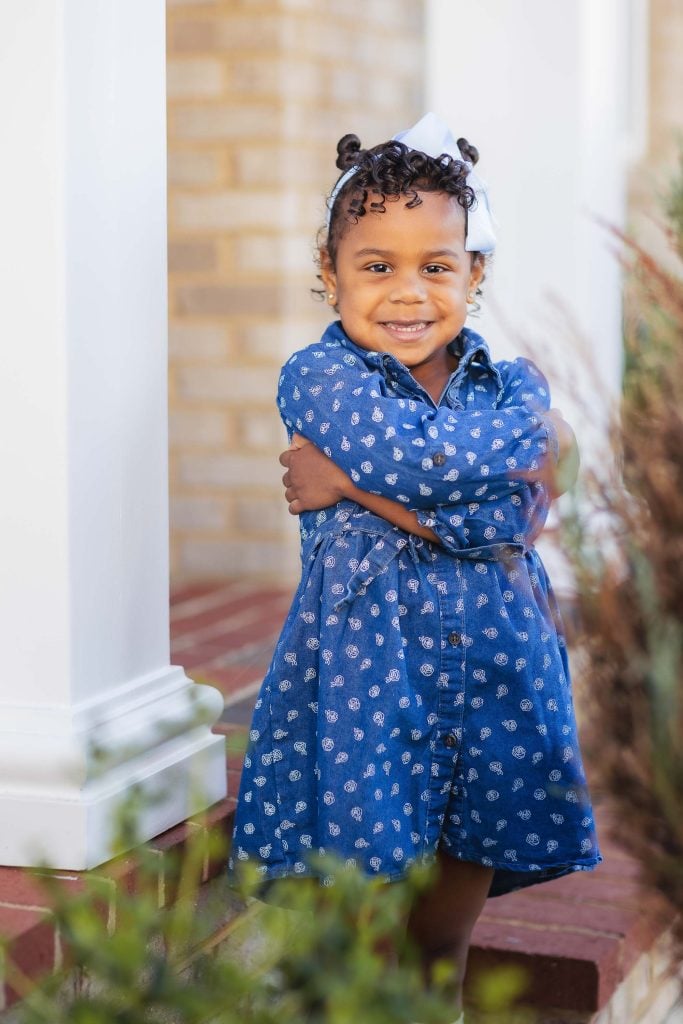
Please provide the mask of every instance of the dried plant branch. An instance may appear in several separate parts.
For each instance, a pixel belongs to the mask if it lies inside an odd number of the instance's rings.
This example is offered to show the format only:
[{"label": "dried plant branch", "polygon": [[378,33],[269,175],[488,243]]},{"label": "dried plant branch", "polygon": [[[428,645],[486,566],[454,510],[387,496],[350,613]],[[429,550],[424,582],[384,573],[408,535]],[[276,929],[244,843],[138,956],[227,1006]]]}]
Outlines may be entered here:
[{"label": "dried plant branch", "polygon": [[[644,883],[663,896],[678,913],[675,936],[683,953],[683,616],[683,281],[620,231],[610,230],[623,246],[621,259],[628,275],[625,327],[625,366],[622,398],[611,432],[616,456],[609,471],[587,479],[587,502],[575,506],[564,519],[577,579],[581,644],[587,660],[587,693],[593,766],[598,786],[608,793],[619,824],[619,841],[639,860]],[[589,543],[590,522],[598,510],[611,524],[611,545],[599,552]],[[673,222],[671,237],[679,252],[683,252],[682,217]],[[683,164],[679,192],[683,195]]]}]

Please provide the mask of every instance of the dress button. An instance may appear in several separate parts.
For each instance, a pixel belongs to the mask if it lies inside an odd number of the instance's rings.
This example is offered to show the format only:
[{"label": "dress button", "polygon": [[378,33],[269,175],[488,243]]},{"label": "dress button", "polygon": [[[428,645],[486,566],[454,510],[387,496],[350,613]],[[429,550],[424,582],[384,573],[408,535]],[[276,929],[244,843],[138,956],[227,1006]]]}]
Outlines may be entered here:
[{"label": "dress button", "polygon": [[454,748],[457,743],[456,737],[451,734],[447,734],[444,740],[445,746],[450,749]]},{"label": "dress button", "polygon": [[438,466],[443,466],[446,461],[446,455],[442,452],[436,452],[432,458],[433,465]]},{"label": "dress button", "polygon": [[461,634],[455,631],[449,633],[447,638],[449,643],[453,646],[456,646],[460,644],[462,639]]}]

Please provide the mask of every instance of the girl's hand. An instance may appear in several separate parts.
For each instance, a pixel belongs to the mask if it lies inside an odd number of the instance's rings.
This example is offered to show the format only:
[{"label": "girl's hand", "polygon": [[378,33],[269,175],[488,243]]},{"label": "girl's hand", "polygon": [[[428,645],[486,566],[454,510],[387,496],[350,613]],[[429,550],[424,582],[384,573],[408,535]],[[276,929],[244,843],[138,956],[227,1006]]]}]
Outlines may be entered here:
[{"label": "girl's hand", "polygon": [[305,511],[317,510],[333,505],[349,496],[353,488],[352,480],[337,465],[312,443],[298,434],[294,434],[289,448],[279,456],[279,461],[287,470],[282,478],[285,489],[285,497],[289,504],[289,514],[297,515]]},{"label": "girl's hand", "polygon": [[282,479],[290,513],[294,515],[330,506],[345,498],[353,501],[408,533],[413,533],[435,543],[440,543],[439,537],[428,528],[421,526],[416,515],[397,502],[380,496],[370,494],[356,487],[346,473],[312,443],[302,436],[294,434],[289,448],[279,456],[280,463],[288,468]]},{"label": "girl's hand", "polygon": [[572,487],[577,479],[580,460],[578,447],[573,429],[565,419],[559,409],[554,408],[543,414],[545,419],[549,419],[556,429],[559,443],[559,455],[549,486],[553,498],[560,496]]}]

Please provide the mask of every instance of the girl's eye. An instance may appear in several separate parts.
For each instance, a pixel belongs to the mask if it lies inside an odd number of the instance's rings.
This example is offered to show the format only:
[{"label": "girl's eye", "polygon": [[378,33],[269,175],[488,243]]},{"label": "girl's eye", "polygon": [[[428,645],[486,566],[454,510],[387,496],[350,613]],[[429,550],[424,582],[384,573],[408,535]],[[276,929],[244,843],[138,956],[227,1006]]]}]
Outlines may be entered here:
[{"label": "girl's eye", "polygon": [[388,273],[390,269],[389,265],[385,263],[374,263],[369,265],[366,269],[374,273]]},{"label": "girl's eye", "polygon": [[444,266],[435,264],[426,265],[424,269],[427,274],[433,275],[442,273],[447,272],[448,268]]}]

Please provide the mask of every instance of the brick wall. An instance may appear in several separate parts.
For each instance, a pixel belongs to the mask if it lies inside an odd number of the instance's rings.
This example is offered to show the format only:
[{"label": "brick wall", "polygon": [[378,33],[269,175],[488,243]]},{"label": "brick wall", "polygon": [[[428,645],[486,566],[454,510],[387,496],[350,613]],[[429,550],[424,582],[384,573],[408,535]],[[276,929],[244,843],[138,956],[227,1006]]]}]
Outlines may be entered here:
[{"label": "brick wall", "polygon": [[363,143],[374,144],[412,122],[421,112],[422,2],[410,0],[167,0],[168,50],[171,558],[174,581],[210,576],[293,574],[297,558],[294,524],[283,500],[277,454],[284,446],[284,434],[274,405],[277,371],[289,352],[316,339],[329,318],[326,307],[312,299],[309,289],[316,284],[312,258],[315,234],[323,220],[324,196],[338,174],[334,166],[336,140],[347,131],[357,131]]}]

